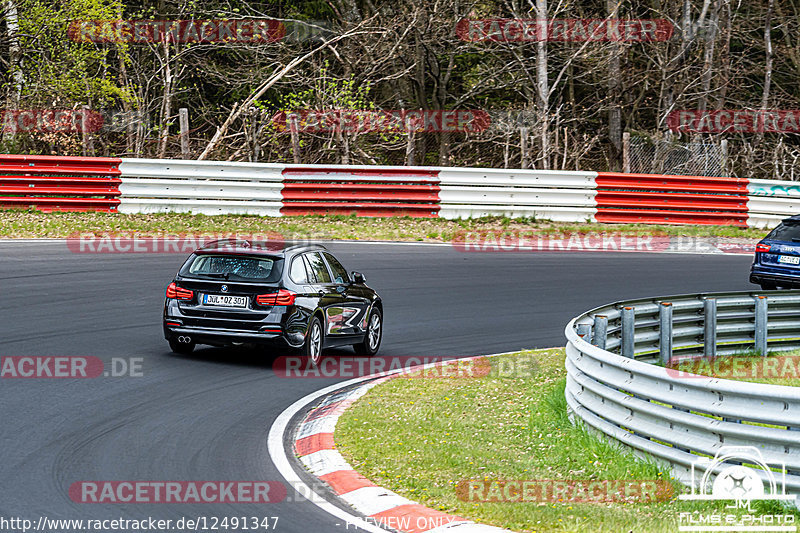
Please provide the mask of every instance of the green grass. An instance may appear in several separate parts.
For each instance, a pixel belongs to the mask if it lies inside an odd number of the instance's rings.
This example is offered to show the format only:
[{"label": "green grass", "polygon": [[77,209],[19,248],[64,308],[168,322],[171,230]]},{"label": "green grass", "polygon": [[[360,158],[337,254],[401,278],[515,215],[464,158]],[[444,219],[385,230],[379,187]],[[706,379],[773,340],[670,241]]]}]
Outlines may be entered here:
[{"label": "green grass", "polygon": [[664,226],[629,224],[556,223],[529,219],[511,219],[500,217],[489,217],[465,220],[426,219],[404,217],[366,218],[351,216],[266,217],[241,215],[211,216],[183,214],[163,214],[133,215],[98,213],[47,213],[19,210],[0,210],[0,237],[32,238],[39,237],[55,238],[66,237],[79,232],[123,232],[162,233],[279,232],[291,238],[304,239],[343,239],[450,242],[457,235],[465,231],[494,230],[509,232],[533,229],[542,234],[573,233],[601,233],[635,235],[677,235],[707,237],[762,238],[763,230],[725,226]]},{"label": "green grass", "polygon": [[639,460],[622,447],[571,424],[566,415],[564,353],[560,348],[500,356],[512,362],[519,358],[536,358],[535,375],[508,377],[492,374],[482,378],[398,378],[375,387],[344,414],[336,428],[336,445],[353,467],[376,483],[438,510],[518,531],[676,531],[679,512],[720,510],[724,504],[671,501],[656,503],[476,503],[459,500],[455,488],[460,480],[504,479],[525,480],[646,480],[669,479],[669,472],[654,462]]}]

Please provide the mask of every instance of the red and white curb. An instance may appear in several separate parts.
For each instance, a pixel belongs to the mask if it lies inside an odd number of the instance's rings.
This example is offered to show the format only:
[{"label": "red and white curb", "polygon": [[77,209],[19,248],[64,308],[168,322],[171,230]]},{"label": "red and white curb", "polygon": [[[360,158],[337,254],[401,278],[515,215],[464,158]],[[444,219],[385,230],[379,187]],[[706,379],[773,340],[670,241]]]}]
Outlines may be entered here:
[{"label": "red and white curb", "polygon": [[[358,378],[334,385],[311,394],[293,404],[278,417],[270,430],[268,441],[269,452],[279,471],[295,488],[305,484],[294,470],[285,452],[283,438],[292,418],[307,405],[324,398],[315,408],[310,411],[296,429],[293,448],[296,456],[310,473],[325,484],[359,515],[350,514],[321,498],[311,498],[311,501],[331,514],[364,531],[385,533],[387,529],[408,533],[500,533],[508,530],[482,524],[432,509],[376,485],[353,469],[335,448],[334,431],[339,417],[371,388],[397,376],[399,371],[376,379],[372,376]],[[444,363],[419,366],[420,369]],[[313,489],[309,487],[302,492],[313,493]]]},{"label": "red and white curb", "polygon": [[335,448],[334,432],[337,421],[346,409],[373,387],[395,376],[386,376],[348,391],[329,396],[307,415],[297,430],[294,446],[295,452],[302,464],[315,476],[326,483],[344,501],[358,512],[368,517],[369,521],[408,533],[456,531],[460,533],[483,533],[507,531],[496,527],[477,524],[466,519],[429,508],[376,485],[353,469]]}]

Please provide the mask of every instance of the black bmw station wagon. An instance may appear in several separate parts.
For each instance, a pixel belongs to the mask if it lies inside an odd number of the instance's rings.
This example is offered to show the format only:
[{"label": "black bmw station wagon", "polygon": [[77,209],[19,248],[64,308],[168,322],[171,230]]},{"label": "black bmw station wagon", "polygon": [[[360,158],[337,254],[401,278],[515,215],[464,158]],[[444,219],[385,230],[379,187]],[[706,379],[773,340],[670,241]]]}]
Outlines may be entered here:
[{"label": "black bmw station wagon", "polygon": [[365,284],[364,276],[356,271],[349,274],[342,265],[323,245],[289,244],[229,239],[210,242],[191,254],[167,288],[163,319],[164,334],[173,352],[188,354],[199,344],[222,346],[249,343],[298,348],[315,364],[319,363],[324,348],[350,345],[361,355],[375,355],[379,350],[383,330],[382,302],[376,292]]}]

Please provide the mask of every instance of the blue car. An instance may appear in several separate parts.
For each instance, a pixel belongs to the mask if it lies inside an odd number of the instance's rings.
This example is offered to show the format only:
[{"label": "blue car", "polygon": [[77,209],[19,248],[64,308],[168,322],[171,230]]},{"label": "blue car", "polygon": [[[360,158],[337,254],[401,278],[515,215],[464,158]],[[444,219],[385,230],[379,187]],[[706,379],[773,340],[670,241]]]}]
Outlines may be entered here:
[{"label": "blue car", "polygon": [[784,220],[763,239],[756,245],[754,261],[751,268],[749,282],[760,285],[763,290],[773,290],[779,288],[789,288],[800,287],[800,215],[795,215]]}]

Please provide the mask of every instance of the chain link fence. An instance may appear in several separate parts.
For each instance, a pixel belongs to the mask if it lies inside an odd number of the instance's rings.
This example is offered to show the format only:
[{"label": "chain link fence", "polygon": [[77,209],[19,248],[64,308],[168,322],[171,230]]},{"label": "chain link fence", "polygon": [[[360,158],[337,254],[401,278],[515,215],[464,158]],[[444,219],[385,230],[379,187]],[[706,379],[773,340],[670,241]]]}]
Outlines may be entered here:
[{"label": "chain link fence", "polygon": [[654,139],[643,137],[631,137],[629,150],[630,172],[635,173],[684,175],[705,176],[724,176],[728,174],[726,161],[727,157],[721,144],[692,142],[682,143],[661,139]]}]

